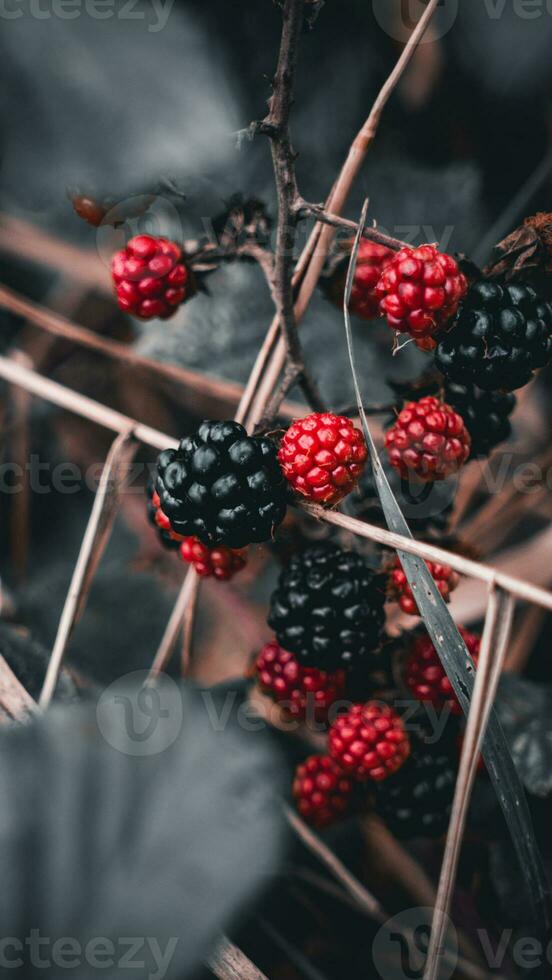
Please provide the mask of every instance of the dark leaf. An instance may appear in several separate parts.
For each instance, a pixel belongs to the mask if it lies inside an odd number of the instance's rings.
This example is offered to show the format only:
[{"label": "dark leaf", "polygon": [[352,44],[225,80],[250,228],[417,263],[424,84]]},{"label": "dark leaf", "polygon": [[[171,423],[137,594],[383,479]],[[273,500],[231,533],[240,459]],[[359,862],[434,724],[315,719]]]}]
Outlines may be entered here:
[{"label": "dark leaf", "polygon": [[[31,946],[12,945],[6,955],[24,958],[23,976],[60,979],[65,965],[57,940],[68,938],[75,964],[70,973],[82,980],[95,976],[188,978],[208,953],[218,935],[275,868],[281,841],[280,809],[274,800],[280,788],[278,759],[259,734],[247,735],[218,712],[209,713],[201,695],[182,688],[163,677],[158,688],[141,692],[140,686],[111,686],[95,706],[57,707],[32,724],[4,731],[0,740],[0,863],[3,887],[0,902],[3,935],[23,944],[37,929],[45,940],[38,953],[49,966],[31,962]],[[93,964],[88,942],[103,939],[103,971]],[[133,964],[125,965],[129,937],[137,937]],[[169,958],[161,970],[157,959],[164,954]],[[105,973],[108,954],[114,962]]]},{"label": "dark leaf", "polygon": [[533,795],[544,798],[552,794],[552,688],[519,678],[515,675],[505,674],[501,681],[496,703],[496,710],[509,742],[513,759],[519,775],[527,790]]}]

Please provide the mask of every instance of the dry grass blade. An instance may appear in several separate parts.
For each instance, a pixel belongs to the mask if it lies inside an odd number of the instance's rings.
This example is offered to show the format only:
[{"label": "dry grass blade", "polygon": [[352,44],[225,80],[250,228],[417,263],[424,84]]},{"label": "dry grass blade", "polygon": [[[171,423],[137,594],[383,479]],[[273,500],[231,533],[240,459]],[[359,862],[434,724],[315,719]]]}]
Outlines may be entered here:
[{"label": "dry grass blade", "polygon": [[[393,928],[402,934],[409,945],[415,941],[411,930],[402,930],[371,893],[346,867],[343,863],[315,832],[288,806],[284,804],[284,814],[291,828],[307,849],[319,859],[341,885],[354,902],[357,908],[373,919],[381,923],[384,928],[390,919]],[[464,957],[456,957],[455,962],[459,974],[469,980],[488,980],[488,973]]]},{"label": "dry grass blade", "polygon": [[513,617],[513,599],[492,587],[489,596],[477,672],[461,755],[458,775],[440,877],[424,976],[424,980],[438,980],[440,959],[443,946],[458,864],[468,808],[478,763],[478,757],[502,668]]},{"label": "dry grass blade", "polygon": [[368,891],[327,846],[290,807],[284,804],[284,813],[287,821],[294,832],[310,851],[315,854],[355,900],[355,902],[371,916],[383,922],[387,916],[377,899]]},{"label": "dry grass blade", "polygon": [[207,965],[218,980],[268,980],[265,974],[260,971],[245,955],[240,949],[223,936],[219,942]]},{"label": "dry grass blade", "polygon": [[0,723],[10,723],[16,721],[24,721],[30,718],[36,710],[36,703],[19,681],[12,671],[5,659],[0,654]]},{"label": "dry grass blade", "polygon": [[[484,755],[488,770],[504,814],[527,886],[527,894],[536,923],[542,932],[546,934],[550,919],[548,887],[523,788],[514,766],[504,734],[491,703],[489,710],[488,734],[484,744]],[[468,715],[474,684],[475,668],[462,637],[424,561],[418,556],[403,550],[398,546],[397,552],[427,630],[464,713]],[[362,230],[366,219],[368,202],[365,202],[350,260],[344,296],[344,320],[351,372],[361,423],[368,447],[375,481],[386,522],[391,529],[412,540],[412,534],[392,491],[378,455],[363,407],[362,397],[356,372],[350,318],[348,310]],[[491,581],[492,587],[496,587],[496,574]]]},{"label": "dry grass blade", "polygon": [[86,530],[84,535],[60,620],[56,637],[38,704],[43,709],[47,707],[53,694],[66,647],[75,624],[83,609],[90,583],[108,541],[112,525],[115,518],[120,494],[127,476],[130,462],[137,448],[137,443],[131,430],[115,438],[106,460]]}]

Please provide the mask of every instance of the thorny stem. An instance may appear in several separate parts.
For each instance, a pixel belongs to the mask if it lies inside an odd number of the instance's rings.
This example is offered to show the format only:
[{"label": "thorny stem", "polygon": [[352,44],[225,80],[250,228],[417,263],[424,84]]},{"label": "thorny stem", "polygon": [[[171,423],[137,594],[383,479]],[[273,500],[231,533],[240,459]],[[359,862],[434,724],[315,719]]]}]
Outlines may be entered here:
[{"label": "thorny stem", "polygon": [[[294,308],[294,296],[292,279],[294,268],[294,250],[298,217],[295,205],[299,197],[295,173],[295,155],[291,143],[289,120],[293,103],[293,92],[299,39],[302,25],[304,0],[285,0],[281,41],[277,67],[273,82],[273,93],[269,101],[269,113],[261,125],[261,131],[269,135],[278,203],[278,222],[273,276],[275,305],[281,333],[285,341],[287,356],[294,369],[287,373],[292,382],[298,380],[309,403],[316,410],[324,410],[324,404],[315,382],[306,375],[302,349],[298,334]],[[271,400],[275,412],[279,406],[278,393]]]},{"label": "thorny stem", "polygon": [[[440,0],[430,0],[407,42],[393,70],[381,89],[364,124],[354,140],[338,177],[327,200],[325,211],[336,217],[340,216],[354,182],[377,130],[383,109],[403,74],[423,35]],[[318,221],[312,235],[317,235],[316,246],[310,253],[294,307],[295,321],[300,319],[307,308],[316,286],[334,236],[334,226],[325,223],[323,227]],[[285,342],[281,338],[279,343],[272,345],[270,351],[265,351],[261,356],[262,363],[254,366],[259,379],[265,369],[268,377],[278,379],[285,365],[287,351]],[[261,383],[256,397],[251,399],[250,420],[254,424],[264,413],[267,396],[265,386]],[[273,323],[269,331],[271,338],[275,331]],[[304,253],[298,263],[304,267]]]},{"label": "thorny stem", "polygon": [[[318,222],[337,228],[342,228],[356,235],[358,228],[358,223],[352,220],[346,219],[325,209],[323,204],[312,204],[299,197],[295,203],[294,208],[299,218],[315,217]],[[408,245],[408,243],[388,235],[380,231],[375,227],[366,226],[363,230],[362,237],[397,251]]]}]

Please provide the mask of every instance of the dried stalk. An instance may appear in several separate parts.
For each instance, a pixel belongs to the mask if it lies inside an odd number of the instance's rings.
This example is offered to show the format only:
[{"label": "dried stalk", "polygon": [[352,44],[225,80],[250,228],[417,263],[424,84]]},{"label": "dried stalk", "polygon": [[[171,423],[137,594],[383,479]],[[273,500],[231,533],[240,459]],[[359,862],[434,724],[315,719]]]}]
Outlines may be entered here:
[{"label": "dried stalk", "polygon": [[[343,863],[315,832],[310,828],[294,810],[284,804],[284,814],[291,828],[307,849],[320,860],[336,880],[340,882],[348,895],[350,895],[358,909],[385,926],[390,918],[389,914],[371,893],[347,868]],[[489,973],[463,957],[458,956],[456,964],[459,973],[470,980],[488,980]],[[414,939],[410,930],[403,930],[394,923],[393,924],[410,945]]]},{"label": "dried stalk", "polygon": [[39,707],[45,709],[49,704],[54,692],[65,651],[74,626],[85,605],[87,592],[93,576],[108,542],[111,529],[116,515],[119,498],[128,476],[130,462],[137,448],[137,444],[131,429],[115,438],[105,463],[87,527],[82,542],[60,620],[56,637],[39,700]]},{"label": "dried stalk", "polygon": [[194,573],[193,578],[193,587],[190,585],[191,593],[182,623],[182,630],[183,636],[181,658],[181,675],[186,678],[190,672],[191,654],[195,617],[199,595],[199,591],[201,580],[199,576]]},{"label": "dried stalk", "polygon": [[0,723],[11,723],[15,721],[24,721],[30,719],[36,710],[36,703],[17,678],[2,655],[0,653]]},{"label": "dried stalk", "polygon": [[520,623],[516,627],[515,635],[510,643],[505,660],[505,670],[512,672],[521,673],[525,667],[527,663],[545,623],[546,613],[542,608],[532,606],[524,610]]},{"label": "dried stalk", "polygon": [[241,950],[232,943],[227,937],[223,936],[219,941],[216,948],[206,964],[218,980],[269,980],[266,976],[249,960]]},{"label": "dried stalk", "polygon": [[314,517],[391,548],[415,555],[428,561],[448,564],[461,574],[489,583],[496,582],[497,586],[519,599],[532,602],[552,611],[552,592],[502,572],[492,566],[472,560],[434,545],[414,540],[338,512],[324,509],[320,505],[303,502],[296,504]]},{"label": "dried stalk", "polygon": [[424,980],[438,980],[440,959],[443,947],[469,803],[477,768],[479,754],[502,668],[512,623],[514,605],[512,598],[491,585],[488,600],[487,611],[473,693],[460,760],[458,775],[438,888],[437,897],[424,975]]},{"label": "dried stalk", "polygon": [[[10,548],[13,561],[19,575],[23,577],[27,570],[29,539],[29,516],[30,490],[29,481],[24,478],[20,491],[12,498],[10,516]],[[14,384],[10,393],[13,416],[13,427],[10,433],[10,460],[24,472],[29,458],[30,450],[30,433],[29,429],[32,398],[29,392]],[[14,351],[12,355],[13,360],[27,367],[32,366],[27,356],[22,351]]]},{"label": "dried stalk", "polygon": [[[5,287],[0,284],[0,307],[24,317],[36,327],[102,355],[120,364],[126,370],[135,370],[156,381],[165,381],[177,386],[180,394],[188,390],[194,391],[194,408],[199,398],[205,399],[206,406],[211,401],[221,402],[221,410],[236,406],[245,392],[240,384],[222,379],[215,379],[203,374],[171,363],[153,360],[139,355],[128,345],[96,333],[89,329],[78,325]],[[301,405],[282,405],[281,413],[291,418],[301,412]]]},{"label": "dried stalk", "polygon": [[[297,506],[322,521],[342,528],[354,534],[395,549],[399,549],[427,560],[447,564],[462,574],[488,583],[495,581],[497,586],[521,600],[533,603],[552,611],[552,593],[517,577],[504,573],[489,565],[477,562],[433,545],[407,538],[350,516],[306,502],[298,502]],[[136,439],[156,449],[177,448],[179,442],[170,436],[143,424],[17,364],[7,358],[0,356],[0,378],[18,384],[42,398],[116,432],[127,432],[132,429]]]},{"label": "dried stalk", "polygon": [[186,615],[193,617],[193,598],[197,596],[198,577],[192,565],[190,566],[185,577],[161,641],[150,670],[149,680],[153,680],[158,674],[165,670],[170,658],[179,633],[181,629]]},{"label": "dried stalk", "polygon": [[297,813],[284,803],[283,809],[285,817],[292,830],[309,850],[316,855],[353,898],[360,908],[364,909],[368,915],[382,922],[386,921],[387,915],[379,902],[345,866],[317,834],[313,832]]}]

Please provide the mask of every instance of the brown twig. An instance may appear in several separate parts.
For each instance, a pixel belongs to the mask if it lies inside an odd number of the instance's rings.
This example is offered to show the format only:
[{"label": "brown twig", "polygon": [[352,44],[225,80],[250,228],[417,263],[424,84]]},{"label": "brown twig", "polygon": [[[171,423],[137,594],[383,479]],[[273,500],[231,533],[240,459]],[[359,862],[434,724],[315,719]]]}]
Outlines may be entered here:
[{"label": "brown twig", "polygon": [[120,495],[129,473],[129,465],[138,445],[131,429],[117,437],[113,443],[105,463],[86,530],[84,535],[63,609],[39,701],[39,707],[43,709],[48,706],[54,692],[64,654],[73,629],[84,607],[88,588],[108,541],[117,510]]},{"label": "brown twig", "polygon": [[491,584],[474,688],[461,754],[459,768],[438,889],[424,976],[424,980],[437,980],[441,955],[443,947],[469,803],[478,764],[479,753],[498,684],[511,628],[513,613],[513,598],[498,590]]}]

